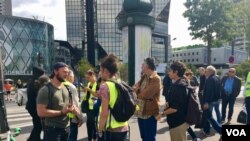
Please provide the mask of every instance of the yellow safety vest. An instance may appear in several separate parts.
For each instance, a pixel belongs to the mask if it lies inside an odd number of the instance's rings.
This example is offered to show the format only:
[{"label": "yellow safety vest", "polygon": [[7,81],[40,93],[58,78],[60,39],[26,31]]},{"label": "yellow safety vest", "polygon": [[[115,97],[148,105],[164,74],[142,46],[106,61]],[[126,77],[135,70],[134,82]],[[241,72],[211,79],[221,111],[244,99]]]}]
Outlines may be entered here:
[{"label": "yellow safety vest", "polygon": [[[89,110],[93,110],[95,102],[93,99],[93,98],[96,99],[96,97],[90,93],[90,97],[88,101],[89,105]],[[92,87],[91,90],[95,92],[96,92],[97,82],[95,82]],[[83,100],[86,100],[87,98],[87,91],[84,95]],[[88,82],[87,86],[89,89],[90,85],[90,82]]]},{"label": "yellow safety vest", "polygon": [[246,89],[246,94],[245,92],[246,97],[250,97],[250,71],[247,76],[247,80]]},{"label": "yellow safety vest", "polygon": [[[112,82],[108,82],[110,81],[104,83],[108,84],[107,85],[109,90],[110,98],[109,105],[112,109],[113,108],[116,101],[117,100],[118,92],[116,88],[114,83]],[[112,114],[108,114],[107,122],[106,124],[106,128],[110,128],[109,127],[113,129],[114,128],[122,127],[128,125],[128,122],[120,122],[116,121],[112,115]],[[102,106],[101,104],[100,108],[100,112],[101,112]],[[100,120],[100,116],[99,115],[98,121]],[[110,117],[111,119],[111,123],[110,121]],[[111,125],[110,127],[110,122],[111,124]],[[111,117],[109,116],[111,115]]]}]

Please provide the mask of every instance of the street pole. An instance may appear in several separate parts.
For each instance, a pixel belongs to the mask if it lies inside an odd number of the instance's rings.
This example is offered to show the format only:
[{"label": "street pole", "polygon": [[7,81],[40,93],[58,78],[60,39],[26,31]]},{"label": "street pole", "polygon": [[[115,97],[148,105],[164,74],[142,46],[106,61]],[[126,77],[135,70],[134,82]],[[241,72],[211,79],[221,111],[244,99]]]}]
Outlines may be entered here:
[{"label": "street pole", "polygon": [[124,14],[121,14],[117,17],[118,21],[118,26],[121,31],[122,29],[123,43],[124,54],[123,59],[123,63],[128,63],[128,73],[129,85],[131,86],[140,79],[141,73],[142,72],[137,70],[141,70],[141,65],[144,61],[145,58],[150,57],[151,57],[151,51],[152,45],[151,47],[152,35],[152,28],[154,28],[155,24],[155,18],[149,15],[148,15],[152,10],[153,6],[151,1],[139,0],[124,0],[123,6]]},{"label": "street pole", "polygon": [[80,88],[81,87],[80,84],[80,70],[78,64],[77,66],[76,64],[75,69],[77,72],[77,77],[78,83],[77,81],[78,85],[77,83],[78,87],[77,85],[78,89],[78,93],[79,103],[81,101]]}]

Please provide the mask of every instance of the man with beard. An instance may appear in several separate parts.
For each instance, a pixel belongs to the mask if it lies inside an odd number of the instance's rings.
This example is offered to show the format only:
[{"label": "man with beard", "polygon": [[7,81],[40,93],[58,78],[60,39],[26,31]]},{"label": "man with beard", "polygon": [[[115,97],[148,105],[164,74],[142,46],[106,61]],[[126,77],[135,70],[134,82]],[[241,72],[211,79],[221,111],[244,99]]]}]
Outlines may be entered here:
[{"label": "man with beard", "polygon": [[78,108],[74,105],[70,99],[70,94],[68,90],[63,84],[62,82],[64,82],[67,77],[69,70],[68,65],[62,62],[57,62],[53,67],[53,71],[51,75],[51,82],[47,85],[41,88],[39,91],[37,99],[37,112],[39,116],[45,118],[44,140],[45,141],[67,141],[69,133],[69,119],[67,115],[67,113],[71,112],[76,115],[80,114]]}]

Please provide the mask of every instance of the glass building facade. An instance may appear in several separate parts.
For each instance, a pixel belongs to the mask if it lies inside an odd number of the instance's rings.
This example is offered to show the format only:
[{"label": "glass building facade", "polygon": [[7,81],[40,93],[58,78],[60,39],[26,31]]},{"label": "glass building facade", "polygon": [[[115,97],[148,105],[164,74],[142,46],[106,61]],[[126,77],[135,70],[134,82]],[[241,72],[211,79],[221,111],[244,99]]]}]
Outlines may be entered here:
[{"label": "glass building facade", "polygon": [[[122,42],[122,34],[118,27],[116,18],[120,12],[122,8],[123,0],[94,0],[95,6],[94,5],[95,11],[94,15],[96,26],[94,29],[98,43],[104,48],[106,52],[115,54],[117,56],[121,59],[123,55]],[[153,32],[152,45],[152,57],[154,57],[161,62],[166,62],[169,53],[171,53],[171,49],[169,49],[168,32],[168,18],[169,12],[170,0],[152,0],[154,7],[150,15],[156,18],[157,22],[155,28]],[[82,40],[86,43],[87,38],[86,37],[86,28],[85,19],[84,15],[86,15],[84,4],[86,0],[78,0],[79,6],[75,5],[77,0],[66,0],[66,10],[67,16],[66,14],[67,28],[67,40],[72,44],[73,48],[75,44],[80,44]],[[75,12],[82,11],[78,8],[82,8],[83,13],[85,14],[79,15]],[[76,25],[73,25],[73,23],[76,24],[78,20],[80,20],[79,23],[83,23],[80,26]],[[76,38],[79,38],[78,43],[74,43]],[[75,14],[69,15],[70,11]],[[78,30],[78,32],[73,32],[73,30]],[[80,30],[82,34],[77,34]]]},{"label": "glass building facade", "polygon": [[54,62],[54,32],[53,26],[47,23],[41,21],[30,19],[18,17],[10,16],[6,16],[0,15],[0,43],[2,54],[2,60],[4,71],[4,75],[9,77],[13,76],[28,75],[32,75],[32,67],[37,66],[41,67],[49,73],[51,67]]},{"label": "glass building facade", "polygon": [[84,11],[83,6],[84,8],[84,0],[65,0],[66,10],[66,16],[67,34],[67,39],[68,41],[72,46],[73,47],[81,48],[82,46],[82,41],[84,40],[85,26],[85,21]]}]

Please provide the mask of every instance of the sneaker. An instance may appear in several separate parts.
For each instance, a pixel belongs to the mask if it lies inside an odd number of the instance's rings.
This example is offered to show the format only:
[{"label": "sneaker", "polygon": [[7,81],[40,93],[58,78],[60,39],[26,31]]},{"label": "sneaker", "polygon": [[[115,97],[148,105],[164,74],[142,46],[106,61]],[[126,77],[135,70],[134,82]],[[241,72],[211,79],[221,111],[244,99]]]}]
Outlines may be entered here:
[{"label": "sneaker", "polygon": [[211,137],[213,135],[211,133],[207,133],[203,131],[202,132],[205,137]]},{"label": "sneaker", "polygon": [[224,122],[225,124],[225,119],[221,120],[222,125]]},{"label": "sneaker", "polygon": [[201,141],[201,139],[200,138],[197,138],[193,139],[193,141]]}]

